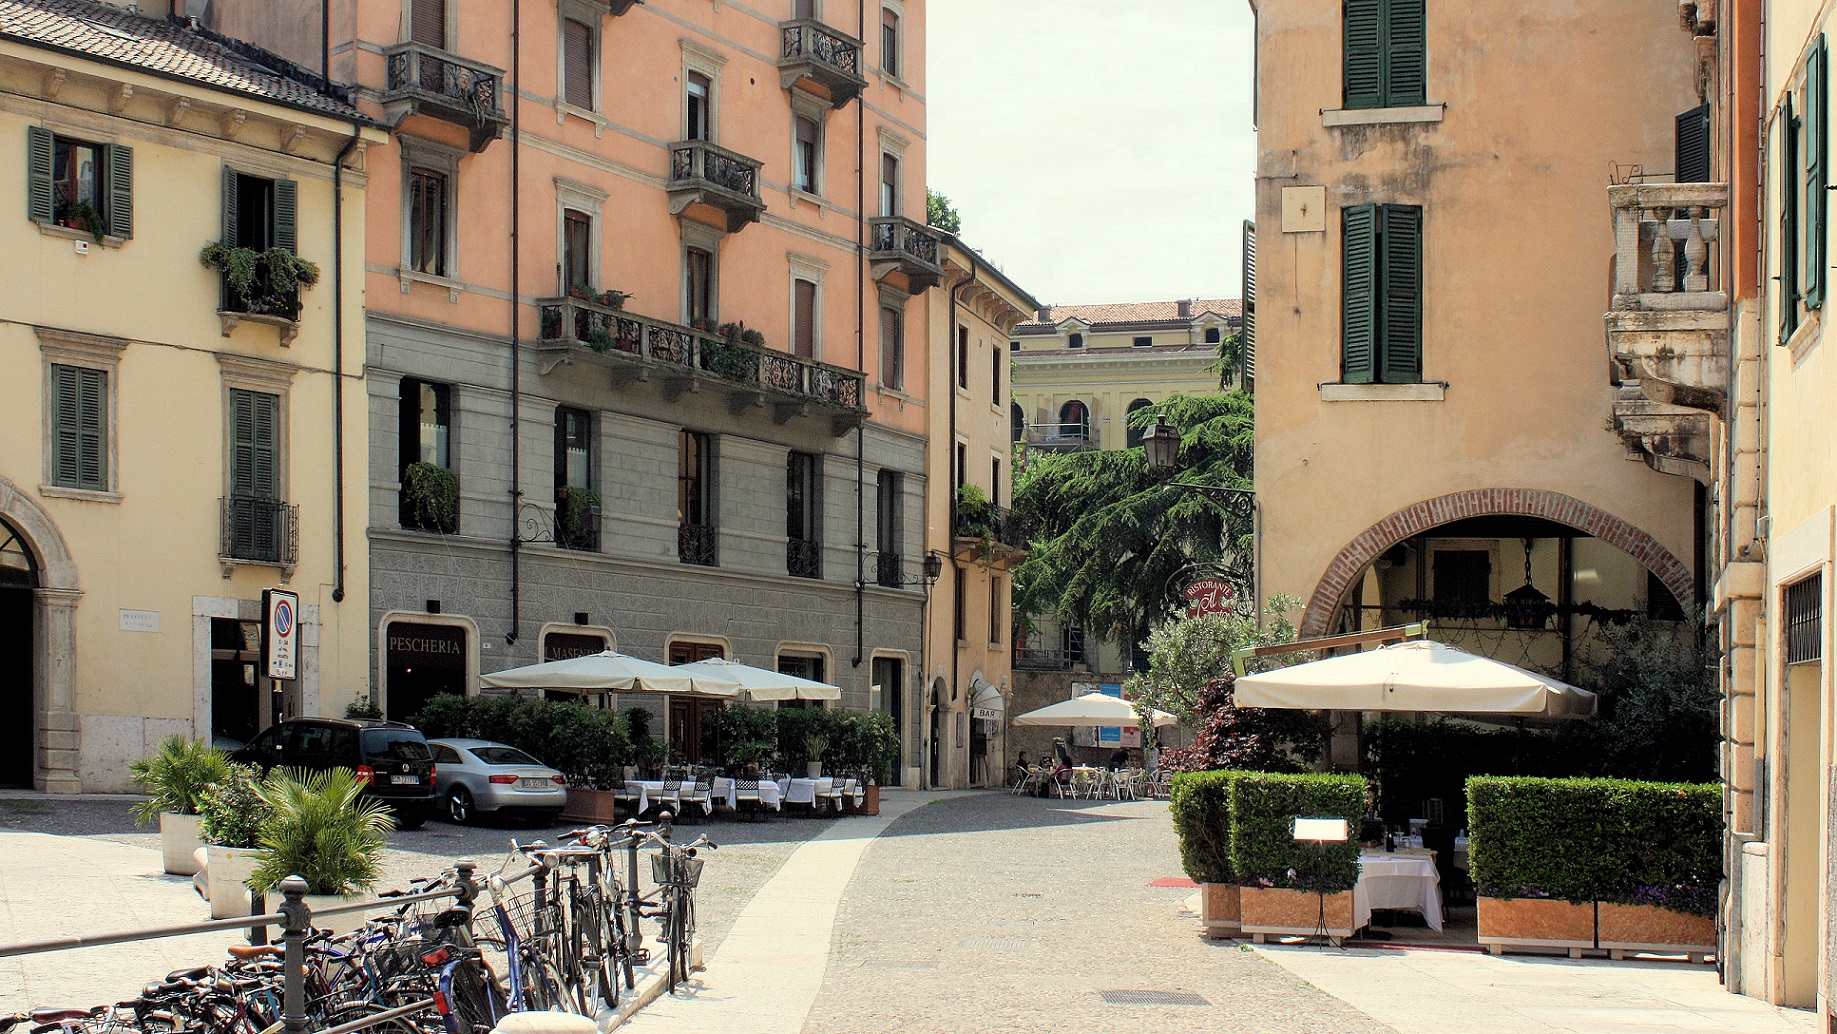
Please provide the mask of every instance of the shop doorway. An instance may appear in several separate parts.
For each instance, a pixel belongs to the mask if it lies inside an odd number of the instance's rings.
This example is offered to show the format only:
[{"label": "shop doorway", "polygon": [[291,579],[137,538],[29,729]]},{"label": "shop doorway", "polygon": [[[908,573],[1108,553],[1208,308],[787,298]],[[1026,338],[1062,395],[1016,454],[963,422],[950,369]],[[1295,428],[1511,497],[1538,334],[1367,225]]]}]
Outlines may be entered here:
[{"label": "shop doorway", "polygon": [[463,695],[467,693],[467,661],[470,649],[468,629],[462,626],[396,621],[386,625],[385,712],[390,721],[410,722],[433,696],[444,693]]},{"label": "shop doorway", "polygon": [[211,728],[213,743],[227,750],[251,741],[263,726],[259,672],[261,627],[259,622],[212,618],[211,623]]},{"label": "shop doorway", "polygon": [[33,787],[39,706],[34,699],[36,680],[35,664],[34,589],[38,587],[37,570],[32,552],[11,526],[0,520],[0,713],[9,716],[10,721],[0,722],[0,787]]},{"label": "shop doorway", "polygon": [[[712,762],[720,756],[719,735],[710,729],[711,716],[722,708],[724,701],[694,697],[671,696],[668,703],[667,744],[672,754],[685,763],[698,764]],[[719,643],[689,641],[673,641],[668,646],[668,664],[676,665],[714,658],[725,658],[725,648]]]}]

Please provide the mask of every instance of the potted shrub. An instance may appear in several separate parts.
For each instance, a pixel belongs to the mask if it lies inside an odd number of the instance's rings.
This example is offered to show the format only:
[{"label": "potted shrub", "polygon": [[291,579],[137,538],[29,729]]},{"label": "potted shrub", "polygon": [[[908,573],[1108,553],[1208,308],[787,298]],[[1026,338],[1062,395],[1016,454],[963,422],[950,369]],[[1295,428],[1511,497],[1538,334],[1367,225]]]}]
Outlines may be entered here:
[{"label": "potted shrub", "polygon": [[274,247],[261,251],[243,247],[231,247],[217,241],[204,245],[199,254],[200,264],[224,274],[229,289],[226,301],[230,310],[255,315],[275,316],[291,320],[296,317],[299,290],[317,285],[321,272],[316,263],[301,258],[284,248]]},{"label": "potted shrub", "polygon": [[[316,910],[359,899],[376,884],[381,874],[379,856],[395,823],[386,806],[362,796],[364,785],[351,770],[342,768],[300,775],[279,768],[257,787],[257,793],[270,810],[259,825],[257,862],[247,882],[252,892],[277,893],[278,885],[291,874],[301,877],[308,885],[307,903]],[[357,929],[365,921],[361,912],[314,920],[315,927],[344,931]]]},{"label": "potted shrub", "polygon": [[1229,780],[1231,869],[1240,887],[1241,931],[1262,941],[1267,935],[1304,936],[1317,932],[1324,914],[1324,934],[1333,939],[1352,935],[1352,890],[1359,876],[1359,845],[1353,837],[1339,843],[1307,844],[1295,842],[1292,825],[1296,818],[1342,818],[1356,831],[1364,810],[1366,781],[1357,775],[1244,773]]},{"label": "potted shrub", "polygon": [[202,844],[198,832],[198,804],[206,787],[227,777],[230,767],[228,755],[204,741],[193,741],[177,735],[164,739],[154,753],[129,765],[133,782],[150,796],[136,808],[135,815],[139,825],[159,823],[165,873],[191,876],[197,872],[195,853]]},{"label": "potted shrub", "polygon": [[425,461],[417,461],[404,468],[401,483],[401,516],[403,525],[419,530],[450,534],[456,531],[459,488],[455,474],[447,468]]},{"label": "potted shrub", "polygon": [[270,809],[258,790],[263,776],[254,766],[232,764],[227,777],[204,788],[199,804],[200,834],[205,844],[196,852],[201,871],[193,879],[210,905],[213,920],[251,915],[248,883],[257,862],[260,846],[260,828]]},{"label": "potted shrub", "polygon": [[828,748],[827,738],[819,734],[813,734],[806,737],[804,746],[807,753],[806,769],[807,777],[813,780],[822,777],[823,757]]},{"label": "potted shrub", "polygon": [[1229,803],[1231,784],[1241,773],[1231,771],[1177,773],[1171,779],[1170,814],[1178,838],[1183,869],[1200,886],[1200,916],[1205,937],[1231,937],[1241,932],[1241,898],[1231,861],[1231,837]]},{"label": "potted shrub", "polygon": [[622,311],[625,303],[631,296],[630,292],[607,289],[600,292],[593,299],[599,304],[615,310]]},{"label": "potted shrub", "polygon": [[106,231],[105,218],[88,200],[79,199],[70,202],[62,207],[57,223],[64,227],[90,233],[98,244],[102,242]]}]

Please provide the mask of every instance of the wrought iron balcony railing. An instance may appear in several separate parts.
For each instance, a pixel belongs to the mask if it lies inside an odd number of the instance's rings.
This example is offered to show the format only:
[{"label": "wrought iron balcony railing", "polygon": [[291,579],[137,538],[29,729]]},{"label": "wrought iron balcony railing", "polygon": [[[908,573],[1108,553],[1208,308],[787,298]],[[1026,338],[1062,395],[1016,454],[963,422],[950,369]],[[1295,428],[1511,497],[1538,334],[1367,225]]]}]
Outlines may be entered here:
[{"label": "wrought iron balcony railing", "polygon": [[420,114],[465,127],[470,132],[470,150],[481,152],[509,121],[502,102],[503,70],[480,63],[466,60],[420,43],[404,42],[383,49],[388,71],[386,88],[380,99],[393,122],[408,114]]},{"label": "wrought iron balcony railing", "polygon": [[539,350],[545,353],[544,374],[558,364],[573,361],[583,349],[622,367],[634,378],[656,375],[692,378],[755,396],[766,396],[787,408],[773,414],[788,418],[806,407],[817,407],[835,419],[856,420],[863,414],[863,376],[859,372],[733,340],[574,297],[539,299]]},{"label": "wrought iron balcony railing", "polygon": [[801,81],[814,84],[826,92],[834,109],[840,109],[857,97],[867,82],[860,69],[860,42],[814,19],[801,19],[781,24],[781,85],[788,90]]},{"label": "wrought iron balcony railing", "polygon": [[816,541],[801,539],[787,539],[787,569],[790,576],[805,578],[821,578],[821,545]]},{"label": "wrought iron balcony railing", "polygon": [[287,292],[274,288],[267,258],[257,257],[255,267],[254,283],[246,296],[235,288],[227,271],[220,277],[220,302],[218,310],[224,335],[228,335],[243,320],[274,325],[280,329],[280,343],[287,346],[297,334],[300,312],[299,289],[297,285]]},{"label": "wrought iron balcony railing", "polygon": [[718,566],[717,529],[713,525],[682,522],[679,526],[679,559],[682,563],[710,566]]},{"label": "wrought iron balcony railing", "polygon": [[1027,542],[1011,510],[991,505],[967,505],[960,502],[953,517],[953,535],[958,538],[984,540],[1015,550],[1024,550]]},{"label": "wrought iron balcony railing", "polygon": [[876,555],[876,576],[877,584],[886,587],[898,588],[904,586],[903,573],[903,565],[904,559],[900,554],[883,552]]},{"label": "wrought iron balcony railing", "polygon": [[225,560],[265,563],[292,567],[297,561],[298,529],[298,506],[267,498],[233,495],[221,499],[222,519],[220,555]]},{"label": "wrought iron balcony railing", "polygon": [[1014,668],[1028,670],[1067,671],[1087,662],[1083,651],[1070,651],[1060,648],[1029,647],[1017,645],[1013,650],[1012,663]]},{"label": "wrought iron balcony railing", "polygon": [[908,293],[915,294],[937,285],[942,278],[943,271],[940,259],[940,239],[935,231],[911,219],[895,216],[870,218],[870,260],[875,278],[880,280],[895,272],[903,274],[908,284]]},{"label": "wrought iron balcony railing", "polygon": [[672,144],[668,190],[672,215],[681,215],[693,205],[702,205],[725,214],[727,232],[736,232],[748,223],[756,221],[765,207],[760,195],[758,181],[762,162],[703,140],[691,140]]}]

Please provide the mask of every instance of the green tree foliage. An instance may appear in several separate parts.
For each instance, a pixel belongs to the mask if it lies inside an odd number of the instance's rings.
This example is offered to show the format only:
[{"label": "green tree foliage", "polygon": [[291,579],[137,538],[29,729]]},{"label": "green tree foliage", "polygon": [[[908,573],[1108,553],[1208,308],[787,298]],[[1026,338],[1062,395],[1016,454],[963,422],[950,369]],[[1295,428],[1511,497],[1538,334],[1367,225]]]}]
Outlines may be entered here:
[{"label": "green tree foliage", "polygon": [[1599,714],[1592,720],[1567,723],[1559,734],[1569,755],[1579,760],[1575,774],[1683,782],[1707,782],[1716,779],[1719,726],[1718,653],[1700,625],[1638,618],[1624,626],[1605,628],[1593,663],[1576,681],[1599,696]]},{"label": "green tree foliage", "polygon": [[[1196,706],[1206,690],[1206,683],[1232,671],[1232,653],[1241,647],[1271,645],[1294,641],[1297,631],[1286,615],[1299,607],[1299,600],[1279,594],[1265,604],[1269,619],[1262,628],[1253,620],[1233,615],[1209,615],[1168,621],[1150,632],[1146,645],[1150,660],[1148,670],[1131,676],[1125,686],[1125,693],[1145,716],[1151,707],[1175,714],[1186,728],[1195,728],[1209,717]],[[1284,665],[1309,655],[1295,654],[1271,659]]]},{"label": "green tree foliage", "polygon": [[960,217],[949,198],[936,190],[927,188],[927,224],[954,235],[960,233],[961,225]]},{"label": "green tree foliage", "polygon": [[1107,638],[1136,642],[1171,612],[1190,576],[1206,572],[1249,547],[1252,524],[1249,506],[1220,505],[1193,491],[1168,488],[1167,480],[1241,489],[1252,487],[1253,399],[1239,391],[1215,396],[1172,396],[1153,409],[1145,408],[1130,416],[1131,426],[1149,427],[1158,412],[1183,431],[1178,470],[1171,479],[1150,473],[1141,448],[1075,453],[1031,453],[1014,489],[1014,512],[1030,540],[1030,554],[1015,572],[1015,612],[1021,615],[1048,615]]},{"label": "green tree foliage", "polygon": [[1217,359],[1208,369],[1219,374],[1219,386],[1221,390],[1231,390],[1243,373],[1244,355],[1244,335],[1241,329],[1223,336],[1217,350]]}]

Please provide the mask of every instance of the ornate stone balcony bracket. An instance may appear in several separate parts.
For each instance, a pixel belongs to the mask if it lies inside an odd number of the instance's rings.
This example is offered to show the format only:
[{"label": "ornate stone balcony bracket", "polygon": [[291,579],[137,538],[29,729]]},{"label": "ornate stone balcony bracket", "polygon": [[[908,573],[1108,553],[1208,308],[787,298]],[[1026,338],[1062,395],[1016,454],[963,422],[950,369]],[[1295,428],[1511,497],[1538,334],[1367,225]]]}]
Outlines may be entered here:
[{"label": "ornate stone balcony bracket", "polygon": [[1692,478],[1706,485],[1710,483],[1711,416],[1701,410],[1655,402],[1647,398],[1638,382],[1626,382],[1620,387],[1614,406],[1614,428],[1632,453],[1656,471]]},{"label": "ornate stone balcony bracket", "polygon": [[459,57],[422,44],[410,42],[384,48],[387,71],[386,87],[381,97],[388,120],[398,123],[408,115],[419,114],[464,127],[469,131],[469,147],[475,153],[483,150],[510,123],[502,102],[503,70]]},{"label": "ornate stone balcony bracket", "polygon": [[856,98],[867,84],[860,68],[860,42],[814,19],[801,19],[781,23],[781,56],[778,63],[783,88],[790,89],[801,83],[812,84],[826,94],[832,107],[839,110]]},{"label": "ornate stone balcony bracket", "polygon": [[727,232],[732,233],[757,220],[765,209],[759,190],[759,172],[762,162],[703,140],[691,140],[670,145],[671,163],[668,186],[671,215],[680,216],[697,206],[714,211],[720,217]]},{"label": "ornate stone balcony bracket", "polygon": [[875,217],[870,220],[870,261],[872,273],[876,280],[883,281],[896,272],[905,278],[908,294],[917,294],[939,284],[943,274],[939,253],[940,240],[935,231],[913,220],[902,217]]},{"label": "ornate stone balcony bracket", "polygon": [[1606,321],[1611,355],[1626,378],[1639,381],[1646,399],[1668,404],[1720,413],[1726,392],[1729,335],[1727,294],[1721,290],[1720,218],[1728,203],[1726,183],[1643,183],[1609,187],[1616,250],[1613,295]]}]

